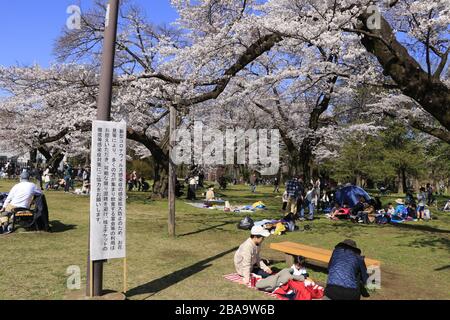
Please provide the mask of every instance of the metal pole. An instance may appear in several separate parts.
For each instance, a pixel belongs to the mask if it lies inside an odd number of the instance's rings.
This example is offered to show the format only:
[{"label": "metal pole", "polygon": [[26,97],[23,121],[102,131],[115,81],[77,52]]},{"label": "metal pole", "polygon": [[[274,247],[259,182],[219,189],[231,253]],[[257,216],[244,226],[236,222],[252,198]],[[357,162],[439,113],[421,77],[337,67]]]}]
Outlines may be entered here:
[{"label": "metal pole", "polygon": [[169,188],[168,192],[169,202],[168,231],[170,237],[175,237],[176,233],[175,222],[175,202],[176,196],[175,192],[176,180],[176,166],[173,162],[171,158],[171,154],[173,149],[172,141],[171,139],[176,127],[177,110],[172,106],[170,108],[170,125],[169,132],[170,136],[169,151]]},{"label": "metal pole", "polygon": [[118,22],[119,4],[120,0],[110,0],[109,7],[109,22],[105,30],[103,54],[102,59],[102,65],[100,83],[99,95],[97,103],[97,120],[110,121],[110,117],[112,94],[112,87],[114,68],[114,63],[116,48],[117,26]]},{"label": "metal pole", "polygon": [[[99,94],[97,105],[97,120],[104,121],[110,121],[112,93],[112,85],[114,70],[114,65],[116,46],[117,29],[120,0],[109,0],[109,16],[104,35],[104,41],[101,72]],[[93,296],[101,296],[103,293],[103,265],[104,261],[93,261],[92,265],[93,271],[89,270],[92,263],[88,262],[87,296],[89,296],[91,291],[90,285],[91,281],[93,284]],[[89,278],[92,272],[93,280],[92,282]],[[88,253],[88,261],[91,258]]]}]

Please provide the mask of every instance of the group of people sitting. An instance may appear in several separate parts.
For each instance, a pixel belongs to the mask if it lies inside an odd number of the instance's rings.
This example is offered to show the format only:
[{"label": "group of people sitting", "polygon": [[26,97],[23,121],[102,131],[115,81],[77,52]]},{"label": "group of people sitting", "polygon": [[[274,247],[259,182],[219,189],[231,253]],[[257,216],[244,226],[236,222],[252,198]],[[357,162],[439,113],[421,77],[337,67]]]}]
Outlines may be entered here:
[{"label": "group of people sitting", "polygon": [[128,175],[127,176],[127,183],[128,191],[131,192],[136,188],[138,192],[148,192],[150,189],[150,184],[146,181],[144,177],[137,175],[139,174],[135,171],[134,171]]},{"label": "group of people sitting", "polygon": [[[329,273],[326,287],[324,291],[320,292],[315,291],[304,292],[300,295],[299,289],[306,290],[307,285],[306,282],[314,283],[310,278],[306,267],[305,258],[300,256],[295,257],[294,264],[290,267],[277,272],[270,266],[269,261],[260,258],[261,246],[264,240],[270,236],[270,232],[262,226],[254,226],[251,230],[250,238],[240,245],[234,256],[234,264],[236,271],[242,278],[240,283],[248,286],[255,287],[263,291],[281,294],[290,299],[298,300],[327,298],[333,300],[359,300],[361,295],[366,296],[367,292],[365,286],[369,277],[367,271],[363,256],[361,256],[361,251],[353,240],[348,239],[338,244],[334,250],[328,266]],[[296,285],[303,282],[305,285],[301,286]]]},{"label": "group of people sitting", "polygon": [[409,221],[429,220],[431,218],[429,210],[425,208],[424,203],[419,196],[419,204],[417,205],[414,200],[407,203],[402,199],[398,199],[395,201],[396,205],[395,208],[391,202],[384,208],[379,197],[366,201],[365,197],[360,197],[359,202],[351,209],[347,202],[343,204],[342,207],[338,204],[335,205],[329,214],[325,215],[332,220],[337,220],[348,219],[354,222],[369,224],[372,223],[384,224],[392,222],[395,223]]}]

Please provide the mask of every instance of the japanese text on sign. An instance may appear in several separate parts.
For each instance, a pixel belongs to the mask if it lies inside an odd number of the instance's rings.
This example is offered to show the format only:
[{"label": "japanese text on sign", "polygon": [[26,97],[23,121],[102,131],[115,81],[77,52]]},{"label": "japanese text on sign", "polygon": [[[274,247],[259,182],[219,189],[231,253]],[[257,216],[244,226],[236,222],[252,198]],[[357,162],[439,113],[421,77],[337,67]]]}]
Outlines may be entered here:
[{"label": "japanese text on sign", "polygon": [[93,121],[92,148],[91,195],[90,236],[90,256],[92,261],[105,260],[119,258],[125,258],[126,254],[126,182],[126,123],[122,122],[118,123],[101,121]]}]

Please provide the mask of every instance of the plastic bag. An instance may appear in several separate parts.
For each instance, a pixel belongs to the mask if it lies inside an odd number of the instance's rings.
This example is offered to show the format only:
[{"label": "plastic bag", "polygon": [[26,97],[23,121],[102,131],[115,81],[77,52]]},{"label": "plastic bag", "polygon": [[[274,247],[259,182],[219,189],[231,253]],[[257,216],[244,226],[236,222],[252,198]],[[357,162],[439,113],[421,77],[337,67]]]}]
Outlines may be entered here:
[{"label": "plastic bag", "polygon": [[250,230],[254,225],[254,221],[248,216],[246,216],[240,221],[238,225],[238,229],[245,230]]}]

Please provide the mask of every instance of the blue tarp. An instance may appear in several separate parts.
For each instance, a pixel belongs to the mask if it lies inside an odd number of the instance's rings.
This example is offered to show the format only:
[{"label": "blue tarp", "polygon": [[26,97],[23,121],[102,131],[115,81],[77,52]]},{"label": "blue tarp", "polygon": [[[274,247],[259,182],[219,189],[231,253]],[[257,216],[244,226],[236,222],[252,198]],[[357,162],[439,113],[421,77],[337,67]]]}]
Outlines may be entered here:
[{"label": "blue tarp", "polygon": [[366,201],[369,201],[371,198],[367,192],[363,189],[362,188],[357,186],[352,185],[350,186],[346,186],[336,190],[335,197],[336,202],[341,206],[345,203],[347,203],[350,207],[354,207],[359,200],[360,197],[364,197]]}]

